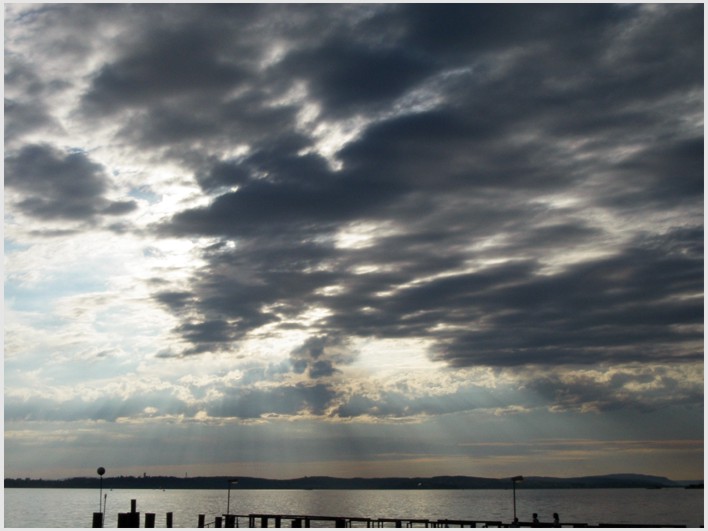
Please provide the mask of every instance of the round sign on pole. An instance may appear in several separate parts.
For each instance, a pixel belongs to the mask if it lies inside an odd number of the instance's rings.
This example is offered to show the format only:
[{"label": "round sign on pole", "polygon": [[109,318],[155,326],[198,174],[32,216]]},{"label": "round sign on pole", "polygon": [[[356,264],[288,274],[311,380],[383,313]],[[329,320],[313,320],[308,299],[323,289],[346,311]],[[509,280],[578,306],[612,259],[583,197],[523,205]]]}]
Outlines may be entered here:
[{"label": "round sign on pole", "polygon": [[102,476],[106,473],[104,472],[106,471],[104,467],[100,467],[97,469],[97,473],[101,476]]}]

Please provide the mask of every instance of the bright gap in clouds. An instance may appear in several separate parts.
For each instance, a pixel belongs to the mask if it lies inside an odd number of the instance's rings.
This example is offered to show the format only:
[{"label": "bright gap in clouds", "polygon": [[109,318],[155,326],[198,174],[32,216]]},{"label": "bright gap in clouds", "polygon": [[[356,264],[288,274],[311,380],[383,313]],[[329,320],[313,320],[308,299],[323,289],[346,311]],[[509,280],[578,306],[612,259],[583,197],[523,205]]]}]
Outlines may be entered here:
[{"label": "bright gap in clouds", "polygon": [[412,370],[429,370],[441,368],[441,364],[432,361],[428,355],[430,345],[429,341],[415,339],[411,340],[401,339],[397,340],[389,339],[379,340],[358,340],[353,348],[357,352],[356,360],[350,365],[350,369],[367,369],[372,373],[379,373],[385,377],[392,372]]}]

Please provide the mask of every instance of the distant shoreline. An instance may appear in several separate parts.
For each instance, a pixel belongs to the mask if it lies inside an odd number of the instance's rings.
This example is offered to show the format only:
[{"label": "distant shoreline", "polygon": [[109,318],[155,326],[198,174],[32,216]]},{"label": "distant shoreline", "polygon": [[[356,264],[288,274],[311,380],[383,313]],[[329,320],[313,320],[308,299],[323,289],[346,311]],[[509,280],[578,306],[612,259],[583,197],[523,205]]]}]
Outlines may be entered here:
[{"label": "distant shoreline", "polygon": [[[227,489],[231,480],[231,489],[296,490],[323,490],[327,489],[358,490],[406,490],[455,489],[512,489],[510,478],[487,478],[464,476],[441,476],[422,478],[402,478],[398,477],[376,478],[340,478],[321,476],[290,479],[271,479],[248,477],[220,476],[190,477],[145,476],[126,476],[104,477],[101,485],[106,489]],[[675,481],[664,477],[635,474],[615,474],[609,475],[568,478],[542,477],[527,477],[515,486],[519,489],[626,488],[703,488],[703,480]],[[4,480],[4,488],[99,488],[99,477],[75,477],[55,480],[10,478]]]}]

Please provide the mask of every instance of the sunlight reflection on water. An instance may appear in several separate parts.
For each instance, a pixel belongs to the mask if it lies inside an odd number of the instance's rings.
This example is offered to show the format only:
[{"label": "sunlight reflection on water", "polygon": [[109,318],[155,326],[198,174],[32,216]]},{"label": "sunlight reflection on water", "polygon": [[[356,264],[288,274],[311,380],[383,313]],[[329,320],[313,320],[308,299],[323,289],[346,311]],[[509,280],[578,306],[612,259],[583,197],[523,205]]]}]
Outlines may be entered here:
[{"label": "sunlight reflection on water", "polygon": [[[511,521],[513,514],[511,490],[403,490],[399,491],[367,490],[247,490],[231,489],[231,512],[244,515],[251,513],[298,514],[379,518],[466,519]],[[517,514],[521,520],[530,520],[532,512],[537,512],[541,521],[550,521],[553,512],[558,512],[564,522],[659,524],[683,524],[693,528],[703,524],[703,491],[678,489],[609,489],[521,490],[517,491]],[[99,492],[87,489],[5,489],[5,527],[90,527],[92,513],[98,510]],[[199,514],[205,514],[209,522],[226,511],[226,490],[117,490],[107,491],[106,527],[117,527],[117,513],[130,511],[130,499],[136,499],[144,526],[144,512],[156,512],[156,527],[165,527],[165,513],[174,513],[174,527],[196,527]],[[240,526],[248,523],[242,520]]]}]

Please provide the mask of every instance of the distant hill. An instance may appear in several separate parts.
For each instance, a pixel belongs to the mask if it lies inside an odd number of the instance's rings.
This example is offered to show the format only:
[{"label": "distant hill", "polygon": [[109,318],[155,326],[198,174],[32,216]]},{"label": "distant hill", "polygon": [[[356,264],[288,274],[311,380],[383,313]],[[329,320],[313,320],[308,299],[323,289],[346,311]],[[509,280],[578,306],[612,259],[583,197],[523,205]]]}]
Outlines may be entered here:
[{"label": "distant hill", "polygon": [[[487,478],[463,476],[446,476],[405,478],[401,477],[373,478],[339,478],[323,476],[314,476],[283,480],[248,477],[238,477],[238,483],[232,484],[232,489],[432,489],[511,489],[511,481],[507,478]],[[564,478],[528,476],[516,487],[521,489],[610,488],[682,488],[688,485],[702,485],[704,481],[673,481],[664,477],[636,474],[612,474],[608,475]],[[158,489],[227,489],[230,476],[217,476],[184,478],[167,476],[120,476],[103,478],[103,488]],[[25,479],[5,479],[4,488],[99,488],[99,478],[76,477],[59,480]]]}]

